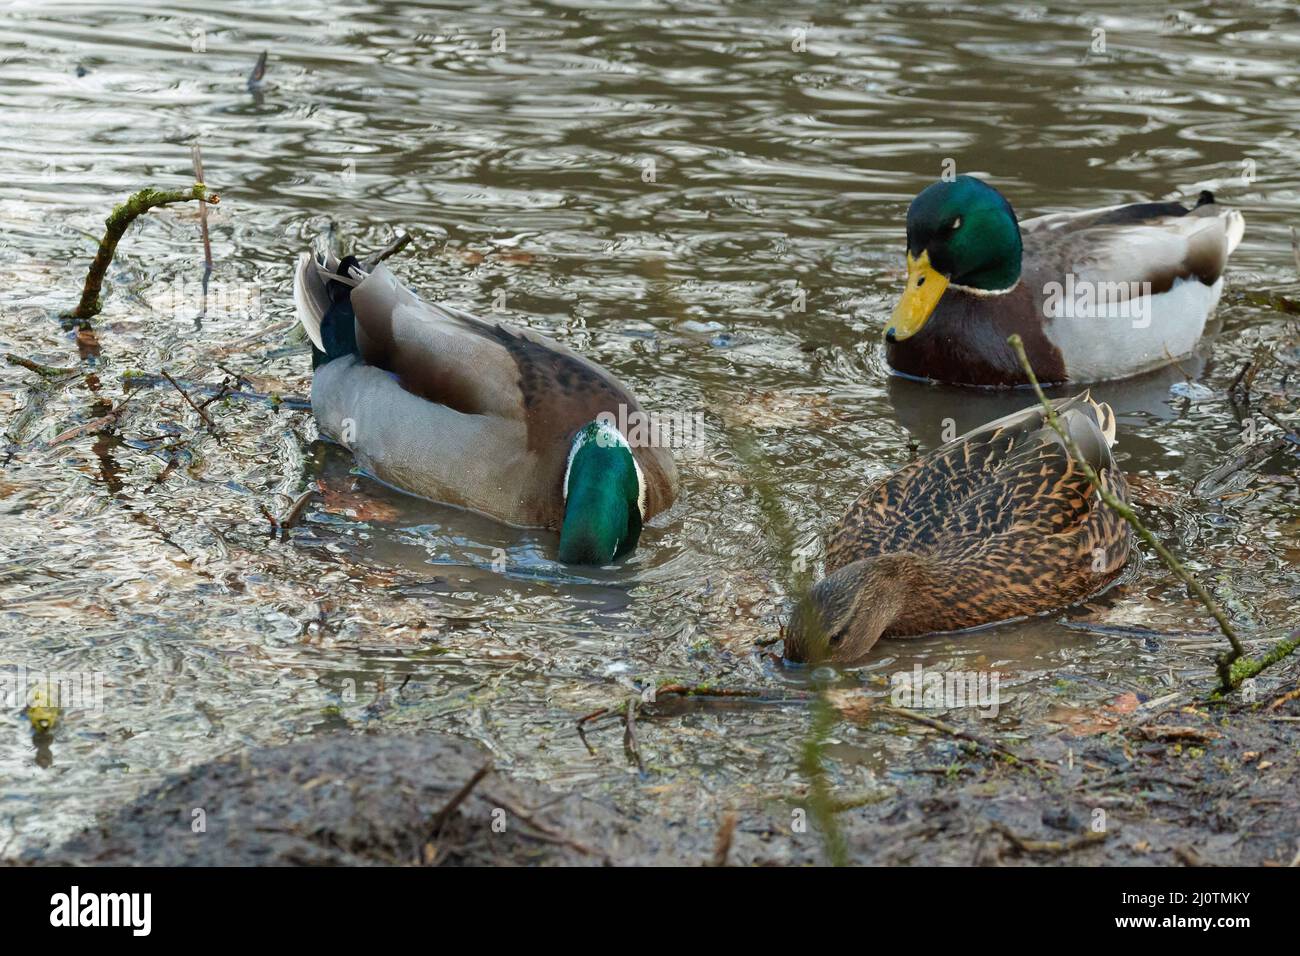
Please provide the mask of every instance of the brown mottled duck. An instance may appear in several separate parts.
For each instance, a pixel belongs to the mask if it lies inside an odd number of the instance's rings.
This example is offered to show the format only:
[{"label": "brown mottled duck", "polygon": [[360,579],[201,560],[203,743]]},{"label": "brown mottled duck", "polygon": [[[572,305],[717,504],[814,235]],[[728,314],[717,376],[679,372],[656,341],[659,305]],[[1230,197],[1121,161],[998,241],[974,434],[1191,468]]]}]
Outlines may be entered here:
[{"label": "brown mottled duck", "polygon": [[[797,606],[786,630],[785,657],[795,661],[860,662],[881,637],[904,637],[958,630],[1049,612],[1080,602],[1102,590],[1120,574],[1130,554],[1130,527],[1107,507],[1036,404],[957,437],[873,485],[856,500],[829,539],[825,578],[815,585],[808,600]],[[1110,450],[1115,441],[1115,418],[1110,408],[1085,393],[1053,402],[1059,418],[1106,488],[1127,501],[1127,483]]]}]

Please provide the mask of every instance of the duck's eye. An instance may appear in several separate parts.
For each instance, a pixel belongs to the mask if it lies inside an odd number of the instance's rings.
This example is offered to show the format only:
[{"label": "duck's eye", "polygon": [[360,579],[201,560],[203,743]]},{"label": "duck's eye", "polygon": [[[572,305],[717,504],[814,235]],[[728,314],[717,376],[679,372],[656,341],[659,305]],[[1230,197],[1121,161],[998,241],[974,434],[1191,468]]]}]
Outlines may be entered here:
[{"label": "duck's eye", "polygon": [[954,232],[959,229],[962,224],[962,218],[959,216],[953,220],[949,227],[950,231]]}]

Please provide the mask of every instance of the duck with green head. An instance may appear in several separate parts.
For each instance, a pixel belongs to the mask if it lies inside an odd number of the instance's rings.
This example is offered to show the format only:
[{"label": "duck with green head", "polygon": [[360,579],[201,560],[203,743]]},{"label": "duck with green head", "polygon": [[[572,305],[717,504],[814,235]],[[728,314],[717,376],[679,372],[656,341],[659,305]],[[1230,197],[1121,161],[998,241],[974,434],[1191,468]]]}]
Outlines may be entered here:
[{"label": "duck with green head", "polygon": [[997,189],[969,175],[931,184],[912,201],[907,216],[907,286],[885,328],[887,362],[895,371],[914,377],[964,385],[1002,387],[1026,384],[1026,378],[1006,340],[1014,332],[1021,336],[1037,377],[1046,383],[1091,382],[1128,377],[1162,366],[1194,349],[1221,294],[1226,261],[1245,231],[1241,214],[1218,204],[1204,191],[1191,209],[1177,202],[1146,202],[1047,215],[1019,222],[1011,205]]},{"label": "duck with green head", "polygon": [[617,425],[647,416],[631,392],[607,371],[545,336],[418,299],[382,264],[320,254],[302,256],[295,271],[295,300],[299,318],[313,344],[312,410],[323,434],[351,449],[360,468],[389,485],[415,495],[479,512],[515,526],[559,530],[558,558],[570,564],[605,565],[635,550],[645,521],[673,504],[678,480],[671,452],[652,443],[631,443]]}]

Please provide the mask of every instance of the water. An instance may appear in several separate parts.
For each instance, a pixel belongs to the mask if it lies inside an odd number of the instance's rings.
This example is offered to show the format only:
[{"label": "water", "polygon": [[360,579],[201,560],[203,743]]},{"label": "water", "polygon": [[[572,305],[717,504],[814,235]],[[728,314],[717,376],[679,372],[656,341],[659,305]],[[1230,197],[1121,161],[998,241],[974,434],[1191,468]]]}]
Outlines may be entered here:
[{"label": "water", "polygon": [[[36,740],[16,706],[0,721],[0,846],[37,849],[190,762],[339,729],[448,730],[479,741],[516,774],[607,796],[630,813],[676,813],[710,830],[725,805],[794,792],[807,712],[798,706],[700,707],[640,727],[644,777],[624,757],[617,729],[596,730],[592,757],[573,731],[577,717],[626,695],[625,684],[670,680],[782,688],[807,682],[770,659],[793,555],[775,547],[755,490],[765,481],[779,486],[798,544],[816,563],[823,536],[864,484],[938,442],[948,417],[962,430],[1025,402],[887,378],[878,338],[904,275],[902,223],[909,199],[952,161],[999,184],[1022,215],[1211,190],[1246,214],[1246,239],[1231,261],[1220,317],[1199,355],[1147,380],[1095,390],[1120,413],[1122,463],[1148,486],[1150,522],[1213,583],[1255,648],[1295,625],[1300,541],[1293,459],[1273,458],[1242,494],[1204,501],[1190,489],[1242,439],[1224,390],[1259,344],[1296,341],[1285,316],[1253,295],[1300,293],[1287,228],[1299,222],[1300,17],[1290,3],[1198,4],[1166,17],[1118,3],[1013,5],[736,5],[638,3],[432,6],[300,2],[295,4],[10,3],[0,13],[0,347],[53,366],[92,360],[93,378],[40,389],[30,371],[0,365],[0,416],[11,443],[0,484],[0,665],[103,674],[104,708],[69,710],[51,739]],[[137,391],[114,433],[50,440],[109,411],[140,373],[217,386],[230,369],[249,391],[299,398],[309,391],[309,357],[301,335],[273,327],[292,317],[291,261],[330,220],[361,248],[376,248],[400,226],[419,236],[394,266],[421,293],[548,332],[610,368],[658,411],[705,415],[705,441],[679,453],[683,495],[623,568],[577,574],[551,562],[556,538],[403,497],[351,474],[347,455],[321,443],[301,406],[235,399],[213,403],[214,435],[166,383]],[[1144,697],[1211,684],[1213,637],[1082,631],[1062,621],[1178,632],[1211,630],[1167,573],[1148,560],[1108,595],[1068,614],[970,635],[890,643],[846,687],[922,665],[1001,671],[1004,702],[996,726],[1041,734],[1053,708],[1090,706],[1131,689]],[[187,186],[194,140],[222,204],[210,210],[214,271],[206,314],[200,315],[201,250],[195,209],[175,206],[138,222],[115,261],[96,342],[79,341],[55,317],[73,304],[107,210],[140,185]],[[912,738],[849,722],[835,728],[831,778],[838,788],[870,787],[907,762]],[[281,540],[260,510],[281,514],[311,480],[327,491]],[[263,88],[250,92],[244,79],[264,48],[271,56]]]}]

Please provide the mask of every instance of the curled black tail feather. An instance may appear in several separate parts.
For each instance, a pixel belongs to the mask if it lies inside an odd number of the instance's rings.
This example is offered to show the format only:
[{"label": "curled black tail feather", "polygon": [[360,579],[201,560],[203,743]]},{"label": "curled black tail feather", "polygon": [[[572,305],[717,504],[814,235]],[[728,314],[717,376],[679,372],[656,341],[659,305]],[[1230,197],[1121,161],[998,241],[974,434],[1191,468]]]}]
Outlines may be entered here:
[{"label": "curled black tail feather", "polygon": [[[313,369],[345,355],[359,354],[355,329],[355,314],[350,300],[352,285],[336,279],[329,279],[326,283],[326,290],[331,303],[322,316],[320,330],[323,351],[313,343]],[[336,274],[343,277],[351,277],[353,268],[360,268],[360,263],[354,255],[347,255],[339,263]]]}]

